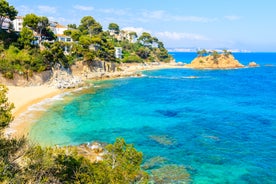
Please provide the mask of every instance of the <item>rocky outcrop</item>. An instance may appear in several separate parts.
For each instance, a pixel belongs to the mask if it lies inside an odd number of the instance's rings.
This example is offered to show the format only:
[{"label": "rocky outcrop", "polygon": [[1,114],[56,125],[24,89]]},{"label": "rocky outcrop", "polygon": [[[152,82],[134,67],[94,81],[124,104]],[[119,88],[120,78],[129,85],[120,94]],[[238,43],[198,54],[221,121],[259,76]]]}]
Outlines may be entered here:
[{"label": "rocky outcrop", "polygon": [[82,79],[79,77],[73,75],[69,69],[59,68],[61,69],[54,69],[53,71],[53,75],[51,79],[48,84],[50,86],[56,88],[62,89],[66,89],[78,87],[82,85],[83,83]]},{"label": "rocky outcrop", "polygon": [[105,154],[104,146],[97,142],[93,142],[91,143],[84,144],[77,146],[77,152],[81,155],[88,159],[93,163],[102,161]]},{"label": "rocky outcrop", "polygon": [[31,77],[28,77],[28,79],[22,75],[16,74],[15,72],[13,79],[8,79],[2,76],[1,72],[0,75],[0,80],[2,84],[16,86],[33,86],[42,85],[49,81],[52,78],[53,72],[49,70],[48,71],[44,71],[39,73],[33,73]]},{"label": "rocky outcrop", "polygon": [[78,76],[82,78],[83,79],[99,79],[117,72],[117,64],[103,61],[81,61],[79,62],[78,62],[74,65],[71,67],[72,73],[74,76]]},{"label": "rocky outcrop", "polygon": [[233,55],[229,54],[230,55],[223,54],[219,54],[216,56],[211,56],[213,55],[206,56],[202,56],[196,57],[190,64],[184,65],[191,68],[200,69],[227,69],[240,68],[245,66],[238,62],[240,61],[235,59]]},{"label": "rocky outcrop", "polygon": [[248,65],[248,67],[259,67],[259,65],[255,62],[250,62]]},{"label": "rocky outcrop", "polygon": [[123,67],[123,64],[113,63],[102,61],[87,61],[81,62],[81,61],[76,63],[71,67],[72,73],[74,76],[78,76],[84,80],[89,79],[108,79],[124,77],[137,76],[141,76],[141,73],[136,70],[134,71],[129,70]]}]

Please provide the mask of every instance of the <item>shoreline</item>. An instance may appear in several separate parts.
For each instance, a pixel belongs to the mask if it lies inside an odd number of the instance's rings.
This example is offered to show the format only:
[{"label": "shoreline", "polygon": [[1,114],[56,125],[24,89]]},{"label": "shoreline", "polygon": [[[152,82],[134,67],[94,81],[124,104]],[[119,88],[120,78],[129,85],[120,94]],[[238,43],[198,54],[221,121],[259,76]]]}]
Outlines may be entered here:
[{"label": "shoreline", "polygon": [[25,87],[21,86],[12,86],[8,85],[7,88],[9,89],[7,95],[8,98],[10,103],[13,103],[15,107],[12,111],[12,113],[14,117],[14,119],[5,130],[5,134],[7,137],[11,137],[15,138],[25,136],[29,133],[28,132],[30,124],[25,121],[22,120],[26,117],[24,117],[24,113],[28,111],[28,108],[43,101],[44,100],[55,97],[56,96],[65,92],[65,90],[58,89],[50,87],[46,85],[36,86],[29,86]]},{"label": "shoreline", "polygon": [[[54,97],[61,94],[75,89],[79,89],[81,87],[77,87],[72,89],[59,89],[51,87],[47,85],[31,86],[15,86],[7,85],[8,89],[9,89],[7,95],[9,102],[14,103],[15,108],[12,111],[14,119],[6,129],[4,134],[8,137],[12,137],[15,138],[28,135],[29,130],[31,127],[32,123],[24,121],[24,113],[28,111],[28,108],[43,101],[43,100]],[[126,77],[137,76],[137,73],[144,71],[151,70],[169,69],[180,68],[187,68],[187,67],[179,65],[175,63],[161,63],[148,65],[144,65],[140,64],[126,64],[122,66],[123,71],[112,72],[108,72],[107,75],[101,78],[92,78],[86,80],[106,80],[110,79],[110,80],[118,78]]]}]

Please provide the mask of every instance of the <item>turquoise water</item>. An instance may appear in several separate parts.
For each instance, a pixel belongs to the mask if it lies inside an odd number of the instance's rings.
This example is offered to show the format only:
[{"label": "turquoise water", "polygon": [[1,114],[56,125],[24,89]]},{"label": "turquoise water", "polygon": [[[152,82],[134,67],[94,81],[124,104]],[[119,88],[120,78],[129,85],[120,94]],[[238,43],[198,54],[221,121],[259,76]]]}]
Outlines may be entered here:
[{"label": "turquoise water", "polygon": [[[145,162],[158,156],[166,160],[161,163],[153,164],[148,171],[159,168],[167,164],[174,164],[185,167],[191,176],[190,183],[276,183],[276,71],[276,67],[264,64],[276,64],[276,53],[238,53],[234,56],[244,64],[253,61],[259,63],[262,67],[230,70],[206,70],[172,69],[144,72],[145,76],[140,78],[131,78],[100,82],[95,82],[93,87],[72,93],[51,105],[37,121],[30,131],[30,139],[44,145],[75,145],[92,141],[108,142],[113,143],[116,137],[123,137],[129,143],[133,143],[137,149],[143,152]],[[177,61],[190,62],[196,53],[172,53]]]}]

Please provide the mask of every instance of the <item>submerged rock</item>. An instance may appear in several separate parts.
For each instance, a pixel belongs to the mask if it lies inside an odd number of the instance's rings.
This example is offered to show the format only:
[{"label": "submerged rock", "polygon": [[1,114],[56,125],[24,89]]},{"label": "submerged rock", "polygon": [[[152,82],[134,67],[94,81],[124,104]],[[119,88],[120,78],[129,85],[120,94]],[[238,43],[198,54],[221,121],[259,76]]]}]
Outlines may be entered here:
[{"label": "submerged rock", "polygon": [[166,162],[166,158],[159,156],[155,157],[153,157],[145,162],[142,167],[142,168],[148,170],[146,169],[150,169],[160,166],[160,165],[165,163]]},{"label": "submerged rock", "polygon": [[152,180],[156,183],[189,183],[190,181],[190,174],[189,174],[184,166],[172,165],[166,165],[162,167],[159,167],[161,168],[151,170],[151,174]]},{"label": "submerged rock", "polygon": [[175,140],[172,138],[166,135],[150,135],[149,138],[153,140],[162,145],[166,145],[166,146],[175,144]]}]

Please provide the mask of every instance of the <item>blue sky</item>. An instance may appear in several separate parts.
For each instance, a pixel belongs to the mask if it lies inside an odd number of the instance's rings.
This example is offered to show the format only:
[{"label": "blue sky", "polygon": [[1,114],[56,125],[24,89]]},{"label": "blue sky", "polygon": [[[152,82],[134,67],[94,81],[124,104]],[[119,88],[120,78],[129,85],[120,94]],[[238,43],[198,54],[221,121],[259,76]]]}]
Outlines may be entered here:
[{"label": "blue sky", "polygon": [[183,47],[210,48],[245,49],[253,51],[271,51],[276,52],[276,0],[177,0],[107,0],[103,1],[95,0],[42,0],[8,0],[9,4],[14,6],[19,11],[19,15],[24,15],[28,13],[34,13],[41,16],[47,16],[50,20],[54,20],[66,25],[70,23],[79,24],[82,17],[89,15],[93,16],[97,21],[101,23],[104,29],[107,29],[109,23],[114,22],[118,24],[122,30],[124,28],[136,30],[138,33],[144,31],[149,32],[163,41],[166,47]]}]

